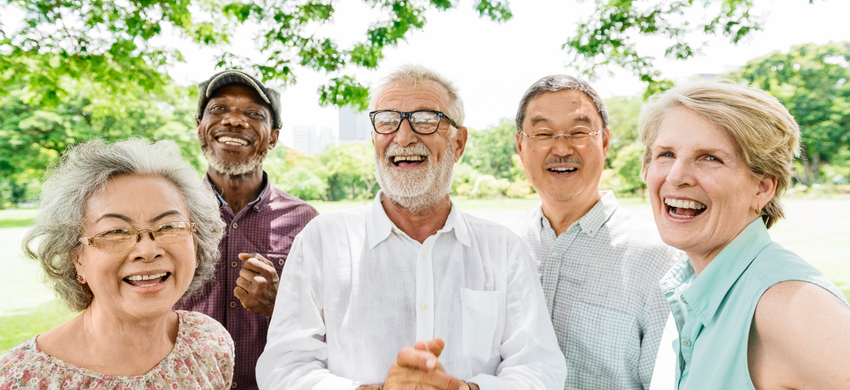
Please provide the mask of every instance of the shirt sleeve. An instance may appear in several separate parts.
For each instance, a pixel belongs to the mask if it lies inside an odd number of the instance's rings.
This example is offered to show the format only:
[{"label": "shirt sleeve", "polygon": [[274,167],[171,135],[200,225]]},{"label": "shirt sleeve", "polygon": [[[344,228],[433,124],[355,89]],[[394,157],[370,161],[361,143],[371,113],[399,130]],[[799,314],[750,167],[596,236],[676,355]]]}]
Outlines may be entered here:
[{"label": "shirt sleeve", "polygon": [[517,237],[516,242],[507,259],[506,303],[505,329],[501,345],[499,349],[502,359],[495,375],[477,375],[468,380],[486,390],[515,389],[543,389],[560,390],[564,389],[567,369],[564,356],[559,347],[549,315],[541,285],[536,272],[532,266],[529,248]]},{"label": "shirt sleeve", "polygon": [[258,361],[256,368],[257,383],[260,389],[277,390],[313,390],[330,389],[353,390],[360,386],[356,382],[333,375],[327,368],[328,350],[325,341],[326,330],[323,317],[321,241],[317,224],[311,221],[294,240],[288,259],[282,273],[273,315],[270,323],[266,346]]}]

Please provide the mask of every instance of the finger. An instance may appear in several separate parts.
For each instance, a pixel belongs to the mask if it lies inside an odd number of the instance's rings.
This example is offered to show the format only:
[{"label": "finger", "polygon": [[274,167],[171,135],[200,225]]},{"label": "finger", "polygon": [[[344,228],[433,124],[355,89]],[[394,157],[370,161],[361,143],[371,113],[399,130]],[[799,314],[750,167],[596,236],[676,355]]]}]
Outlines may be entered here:
[{"label": "finger", "polygon": [[444,371],[424,370],[403,367],[397,374],[400,374],[396,378],[403,388],[404,385],[413,385],[410,389],[418,389],[422,388],[427,389],[452,390],[468,390],[468,386],[464,382],[445,373]]},{"label": "finger", "polygon": [[421,341],[416,341],[415,346],[414,344],[414,349],[424,351],[429,351],[425,342],[420,340]]},{"label": "finger", "polygon": [[251,279],[249,279],[245,278],[241,276],[236,280],[236,284],[239,288],[240,287],[250,294],[250,293],[254,288],[252,285]]},{"label": "finger", "polygon": [[255,253],[241,253],[238,255],[239,257],[243,262],[248,260],[248,259],[252,258],[256,259],[273,267],[275,265],[271,261],[265,258],[265,257],[258,253],[254,252]]},{"label": "finger", "polygon": [[[241,286],[237,286],[234,290],[234,296],[242,302],[243,301],[249,296],[248,292],[242,287]],[[244,307],[244,302],[243,305]]]},{"label": "finger", "polygon": [[426,351],[418,350],[411,348],[404,348],[399,353],[396,361],[399,366],[411,368],[416,368],[422,370],[431,370],[435,368],[437,364],[437,357],[430,352]]},{"label": "finger", "polygon": [[265,263],[257,259],[251,258],[246,261],[243,270],[247,270],[252,271],[257,274],[263,275],[272,280],[277,274],[276,269],[270,264]]},{"label": "finger", "polygon": [[425,342],[427,350],[434,354],[437,357],[439,357],[444,349],[445,343],[442,339],[436,338],[426,343]]}]

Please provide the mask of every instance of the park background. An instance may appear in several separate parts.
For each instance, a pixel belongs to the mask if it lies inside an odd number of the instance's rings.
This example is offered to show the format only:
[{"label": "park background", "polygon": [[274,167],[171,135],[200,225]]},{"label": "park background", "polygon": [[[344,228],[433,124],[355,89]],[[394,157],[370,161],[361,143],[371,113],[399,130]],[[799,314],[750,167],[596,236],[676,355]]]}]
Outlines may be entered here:
[{"label": "park background", "polygon": [[[451,186],[454,200],[459,209],[499,222],[539,203],[515,154],[513,118],[520,94],[533,82],[546,74],[565,73],[589,78],[604,98],[610,117],[612,142],[600,188],[614,190],[624,207],[652,221],[644,185],[639,178],[641,146],[635,143],[640,106],[654,93],[691,80],[722,78],[759,87],[776,96],[800,122],[804,144],[796,178],[784,200],[788,217],[770,230],[773,239],[823,270],[850,298],[850,89],[850,31],[846,26],[850,3],[839,0],[636,1],[485,1],[326,0],[221,2],[185,1],[104,2],[88,0],[69,2],[0,0],[0,269],[0,352],[75,315],[63,308],[43,282],[37,263],[23,257],[19,242],[36,215],[37,200],[47,167],[57,161],[66,147],[95,138],[114,140],[132,137],[174,140],[201,176],[207,167],[193,130],[197,95],[196,84],[223,67],[241,67],[283,90],[281,144],[270,153],[263,167],[275,186],[311,202],[321,213],[367,204],[379,189],[374,176],[374,151],[366,132],[359,140],[340,140],[344,118],[368,122],[358,111],[368,102],[368,87],[402,63],[418,63],[433,68],[457,83],[465,103],[470,139]],[[298,144],[305,130],[323,141],[320,149]]]}]

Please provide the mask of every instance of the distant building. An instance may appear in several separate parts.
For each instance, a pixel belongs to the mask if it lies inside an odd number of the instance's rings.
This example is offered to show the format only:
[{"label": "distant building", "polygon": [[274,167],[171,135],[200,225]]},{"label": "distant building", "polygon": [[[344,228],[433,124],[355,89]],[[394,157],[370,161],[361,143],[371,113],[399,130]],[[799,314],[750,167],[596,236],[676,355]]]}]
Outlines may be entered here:
[{"label": "distant building", "polygon": [[293,126],[292,131],[292,147],[307,156],[316,156],[324,150],[325,146],[331,144],[336,145],[338,142],[331,127],[323,127],[318,129],[314,126]]},{"label": "distant building", "polygon": [[371,141],[371,136],[372,126],[367,111],[355,112],[351,106],[344,106],[339,108],[339,144],[354,143],[365,143]]}]

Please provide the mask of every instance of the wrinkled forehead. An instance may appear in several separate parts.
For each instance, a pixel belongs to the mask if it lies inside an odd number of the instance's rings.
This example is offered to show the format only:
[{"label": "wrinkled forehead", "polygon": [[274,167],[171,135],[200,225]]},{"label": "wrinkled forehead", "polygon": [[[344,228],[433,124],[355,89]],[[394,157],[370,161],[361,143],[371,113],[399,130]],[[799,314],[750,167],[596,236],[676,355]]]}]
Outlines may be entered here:
[{"label": "wrinkled forehead", "polygon": [[445,111],[448,107],[449,102],[448,91],[446,88],[436,82],[429,80],[401,80],[388,83],[381,88],[378,93],[375,102],[375,110],[388,109],[401,110],[428,109],[441,111]]}]

